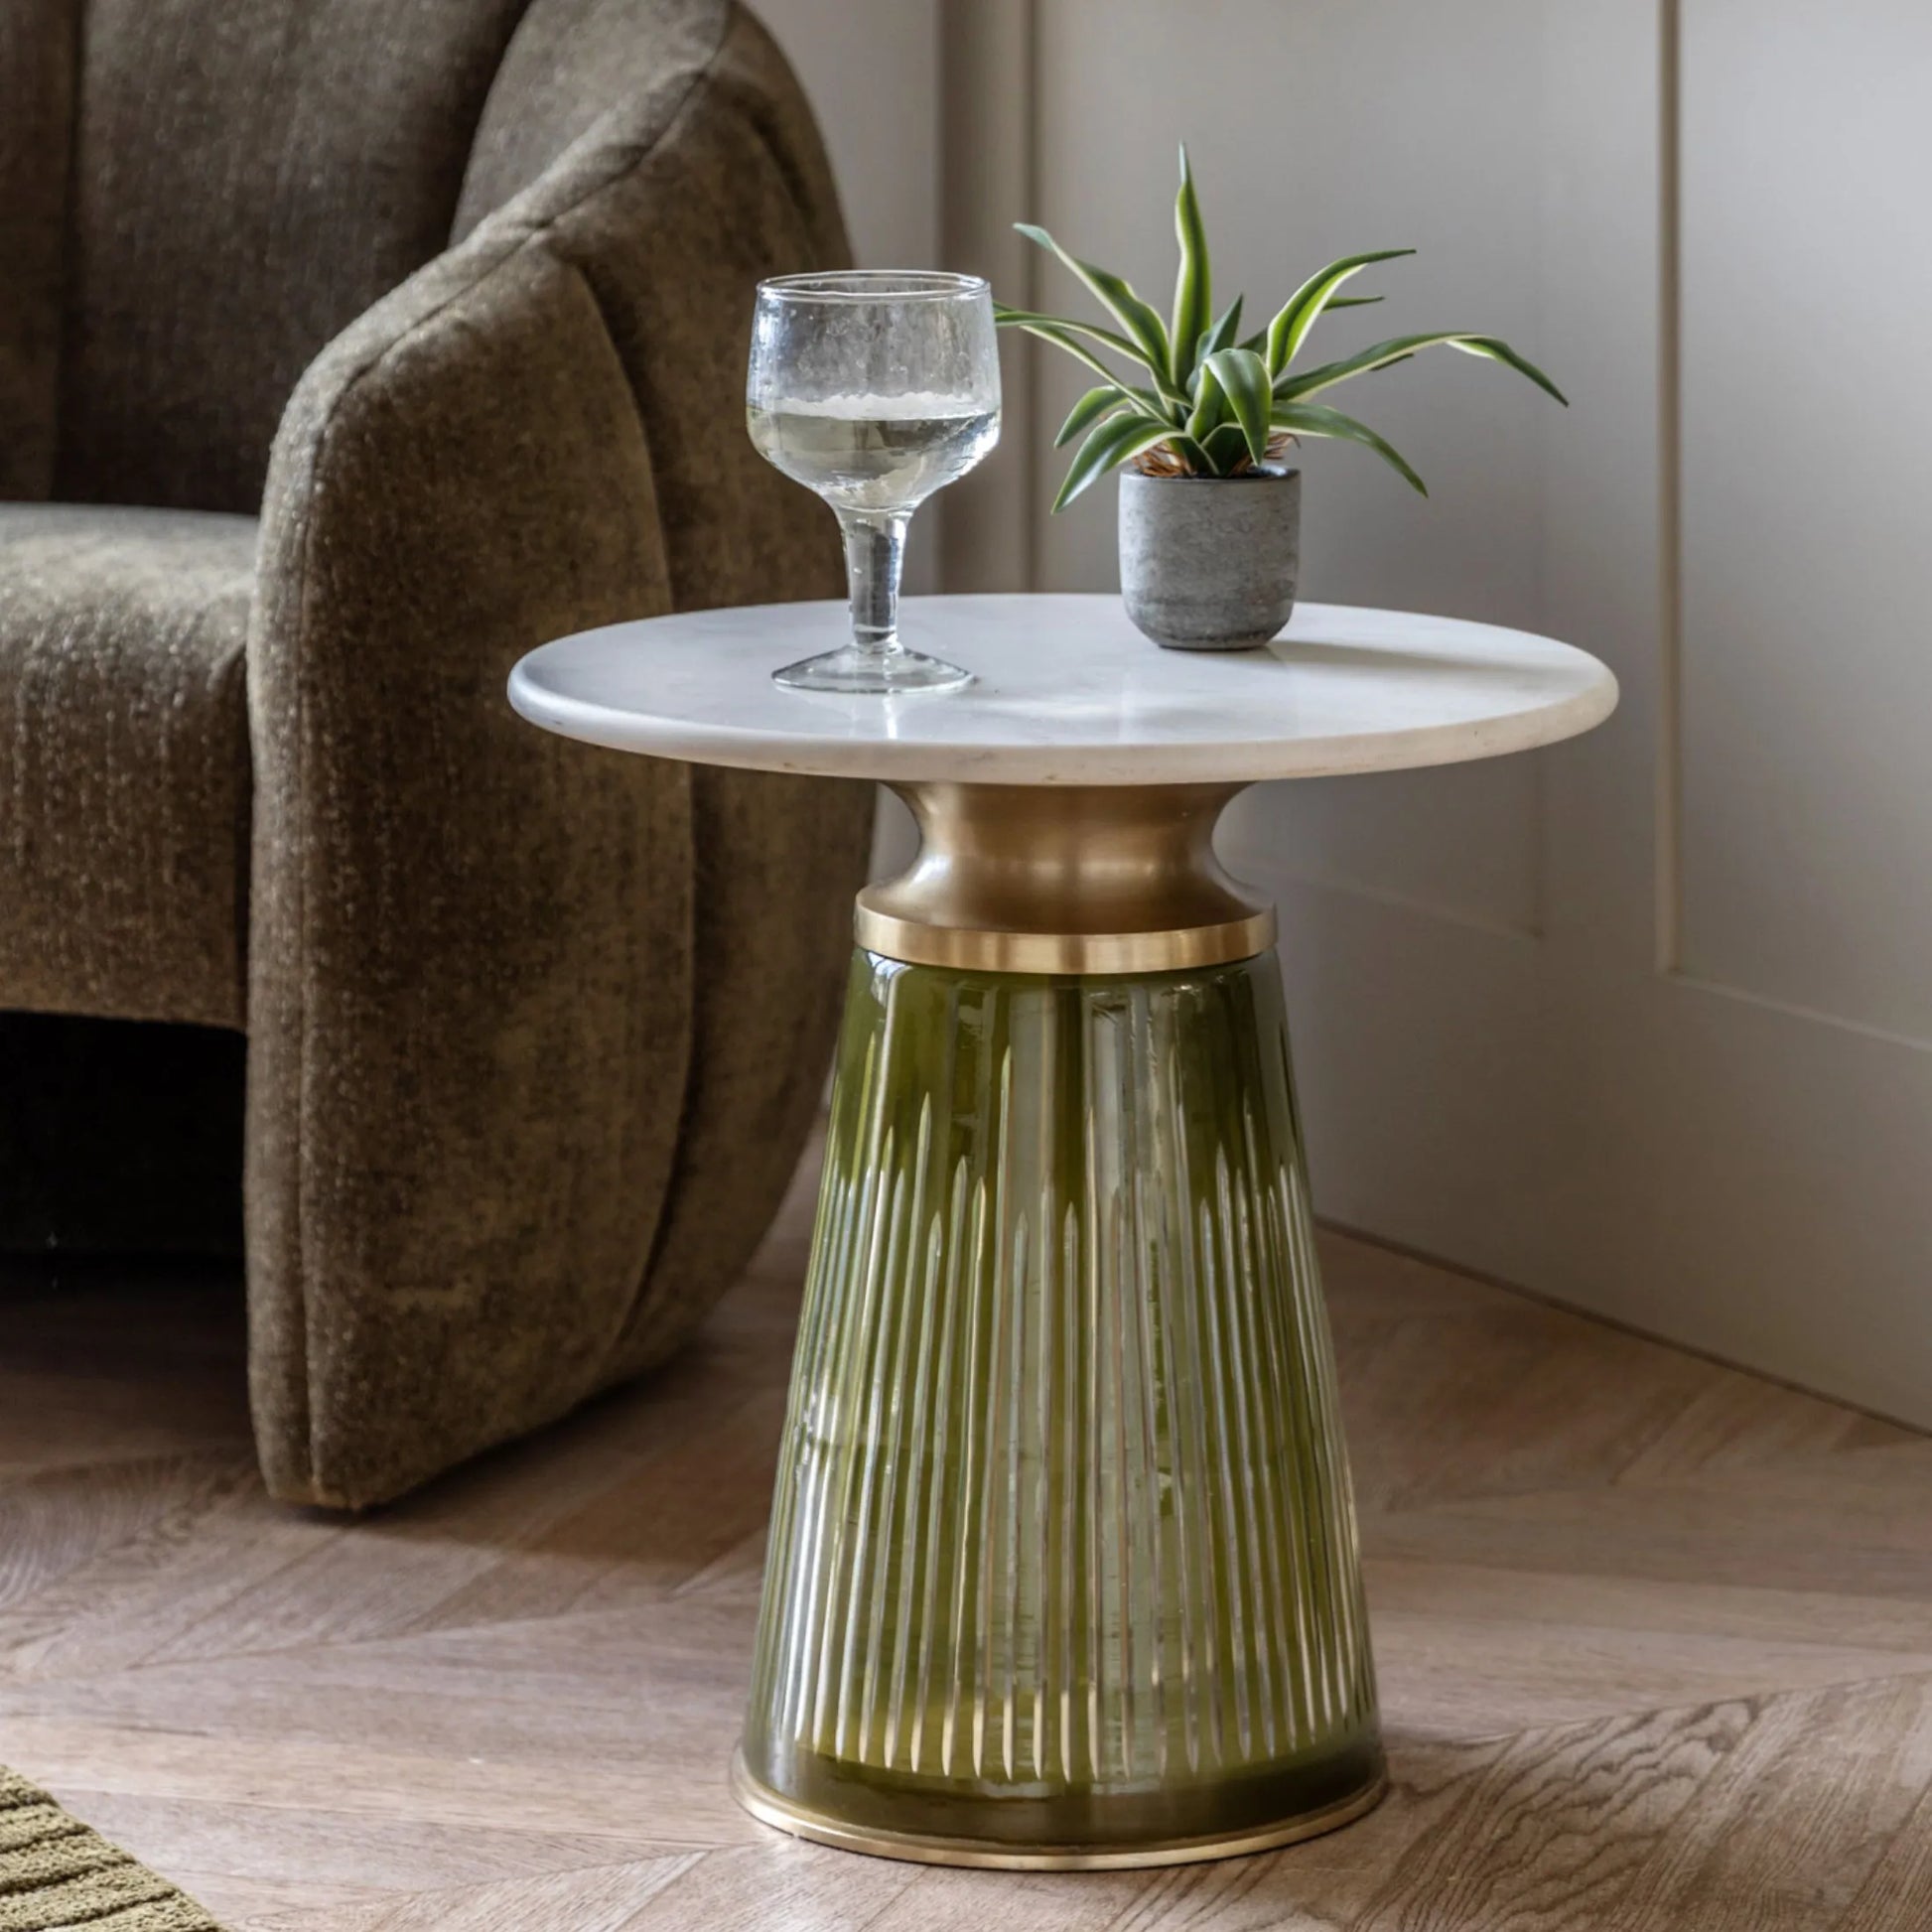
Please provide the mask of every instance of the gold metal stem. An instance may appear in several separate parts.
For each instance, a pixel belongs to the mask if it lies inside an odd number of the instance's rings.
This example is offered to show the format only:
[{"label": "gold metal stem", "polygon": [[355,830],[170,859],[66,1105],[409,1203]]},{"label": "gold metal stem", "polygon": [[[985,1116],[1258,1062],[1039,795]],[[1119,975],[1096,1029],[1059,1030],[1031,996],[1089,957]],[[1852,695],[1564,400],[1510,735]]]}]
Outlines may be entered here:
[{"label": "gold metal stem", "polygon": [[895,785],[918,821],[922,849],[909,871],[858,895],[854,928],[858,944],[875,953],[918,964],[1023,974],[1119,974],[1193,969],[1252,957],[1275,943],[1274,910],[1225,873],[1212,849],[1215,822],[1242,784],[1173,786],[1021,786],[910,782]]}]

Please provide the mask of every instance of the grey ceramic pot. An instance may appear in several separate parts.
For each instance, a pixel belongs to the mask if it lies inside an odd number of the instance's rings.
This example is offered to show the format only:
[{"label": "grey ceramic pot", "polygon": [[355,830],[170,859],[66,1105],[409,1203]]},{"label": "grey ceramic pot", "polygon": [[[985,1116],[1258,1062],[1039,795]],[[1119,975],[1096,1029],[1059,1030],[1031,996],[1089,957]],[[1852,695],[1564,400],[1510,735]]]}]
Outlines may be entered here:
[{"label": "grey ceramic pot", "polygon": [[1293,611],[1299,568],[1301,472],[1270,470],[1229,478],[1154,478],[1132,470],[1121,473],[1119,502],[1119,563],[1123,600],[1132,621],[1157,644],[1180,649],[1240,649],[1265,643],[1283,628]]}]

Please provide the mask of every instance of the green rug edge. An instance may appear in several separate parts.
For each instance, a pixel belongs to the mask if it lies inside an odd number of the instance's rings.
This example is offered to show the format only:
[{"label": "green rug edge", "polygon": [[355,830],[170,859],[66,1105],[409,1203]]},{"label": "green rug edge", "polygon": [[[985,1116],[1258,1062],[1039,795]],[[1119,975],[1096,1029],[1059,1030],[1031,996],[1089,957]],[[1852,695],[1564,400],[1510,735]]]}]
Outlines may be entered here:
[{"label": "green rug edge", "polygon": [[0,1766],[0,1932],[224,1932],[201,1905],[67,1812],[52,1797],[20,1775]]}]

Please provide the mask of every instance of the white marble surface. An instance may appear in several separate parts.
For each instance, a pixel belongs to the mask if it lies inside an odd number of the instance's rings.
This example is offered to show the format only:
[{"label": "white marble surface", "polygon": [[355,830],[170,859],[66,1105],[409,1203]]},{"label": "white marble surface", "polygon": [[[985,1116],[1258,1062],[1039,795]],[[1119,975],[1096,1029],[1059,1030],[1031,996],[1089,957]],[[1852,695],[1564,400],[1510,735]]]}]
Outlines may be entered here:
[{"label": "white marble surface", "polygon": [[1614,677],[1587,653],[1537,635],[1468,621],[1350,607],[1303,605],[1272,647],[1233,654],[1161,650],[1136,631],[1113,595],[999,595],[906,599],[901,612],[902,639],[977,672],[967,690],[885,699],[792,692],[770,683],[770,670],[843,640],[847,619],[844,603],[745,607],[621,623],[543,645],[515,666],[508,692],[517,712],[539,726],[598,745],[699,762],[826,775],[1032,784],[1188,783],[1356,772],[1467,760],[1532,748],[1589,730],[1615,707]]}]

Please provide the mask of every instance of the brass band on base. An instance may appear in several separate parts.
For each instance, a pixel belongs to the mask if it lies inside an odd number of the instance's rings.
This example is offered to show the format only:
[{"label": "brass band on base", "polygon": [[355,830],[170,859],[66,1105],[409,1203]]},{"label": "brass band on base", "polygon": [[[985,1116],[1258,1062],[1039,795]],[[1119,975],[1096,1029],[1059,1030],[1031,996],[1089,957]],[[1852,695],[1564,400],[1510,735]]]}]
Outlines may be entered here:
[{"label": "brass band on base", "polygon": [[1067,934],[935,926],[883,913],[870,906],[863,892],[855,908],[854,940],[869,952],[914,964],[972,970],[1038,975],[1114,975],[1196,969],[1252,958],[1276,943],[1276,919],[1273,908],[1224,924],[1129,933]]},{"label": "brass band on base", "polygon": [[1128,974],[1196,969],[1255,957],[1276,941],[1275,910],[1227,875],[1213,852],[1214,824],[1242,784],[1167,786],[992,785],[908,782],[895,786],[917,820],[922,848],[907,872],[858,895],[854,937],[869,952],[918,965],[1019,974]]},{"label": "brass band on base", "polygon": [[788,1801],[757,1782],[735,1751],[731,1773],[733,1795],[741,1806],[760,1822],[813,1842],[868,1855],[926,1864],[1022,1870],[1094,1870],[1159,1866],[1219,1860],[1271,1851],[1336,1830],[1362,1817],[1382,1800],[1389,1784],[1381,1771],[1364,1788],[1320,1809],[1241,1831],[1127,1846],[1046,1845],[1023,1848],[977,1840],[922,1836],[863,1828]]}]

